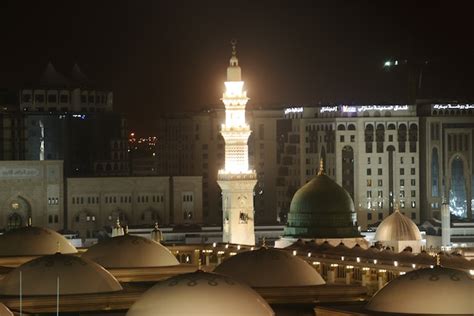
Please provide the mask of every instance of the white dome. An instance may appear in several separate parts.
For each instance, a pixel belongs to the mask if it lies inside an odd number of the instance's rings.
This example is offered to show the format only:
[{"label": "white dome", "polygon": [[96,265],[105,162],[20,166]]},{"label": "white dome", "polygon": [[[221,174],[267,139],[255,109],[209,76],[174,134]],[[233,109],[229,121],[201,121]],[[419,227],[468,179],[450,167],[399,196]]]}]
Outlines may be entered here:
[{"label": "white dome", "polygon": [[421,235],[419,230],[415,223],[410,219],[397,210],[391,214],[391,215],[384,219],[378,227],[376,231],[375,238],[373,238],[377,241],[396,241],[421,240]]},{"label": "white dome", "polygon": [[57,254],[40,257],[26,263],[13,270],[4,277],[0,282],[0,295],[18,295],[20,286],[20,271],[22,279],[22,290],[24,295],[55,295],[57,291],[57,279],[59,276],[59,286],[61,294],[76,294],[99,293],[120,291],[122,288],[118,281],[106,270],[92,261],[71,255],[65,255]]},{"label": "white dome", "polygon": [[38,256],[55,254],[59,250],[61,253],[66,254],[77,253],[77,249],[62,235],[50,229],[42,227],[27,226],[6,232],[6,233],[0,236],[0,257],[9,256]]},{"label": "white dome", "polygon": [[367,310],[378,312],[410,314],[454,315],[452,314],[469,315],[474,314],[474,281],[463,271],[440,267],[431,268],[416,270],[412,271],[393,280],[374,295],[366,307]]},{"label": "white dome", "polygon": [[324,280],[312,266],[302,259],[296,256],[293,256],[286,251],[270,248],[260,248],[259,250],[242,252],[229,258],[219,265],[214,271],[221,274],[227,275],[237,280],[245,283],[253,287],[281,287],[304,286],[309,286],[325,284]]},{"label": "white dome", "polygon": [[126,315],[129,316],[153,316],[157,315],[176,316],[190,315],[201,316],[220,316],[224,315],[229,316],[267,316],[274,315],[272,310],[262,297],[250,288],[237,282],[230,278],[219,274],[197,271],[197,272],[179,275],[158,283],[146,292],[130,309]]},{"label": "white dome", "polygon": [[159,243],[149,239],[142,237],[130,235],[124,235],[115,237],[102,241],[88,249],[82,256],[83,257],[94,261],[107,268],[128,268],[149,267],[172,266],[180,264],[172,253],[165,247]]}]

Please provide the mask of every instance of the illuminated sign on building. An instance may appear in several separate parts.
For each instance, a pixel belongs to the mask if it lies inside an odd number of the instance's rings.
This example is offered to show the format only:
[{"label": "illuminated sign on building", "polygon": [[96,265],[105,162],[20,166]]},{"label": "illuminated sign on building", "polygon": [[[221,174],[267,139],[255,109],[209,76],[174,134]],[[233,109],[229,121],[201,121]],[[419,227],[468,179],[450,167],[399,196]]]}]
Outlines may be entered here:
[{"label": "illuminated sign on building", "polygon": [[459,109],[461,110],[474,109],[474,104],[457,104],[453,105],[449,104],[435,104],[433,107],[433,109],[442,109],[440,110],[449,109]]},{"label": "illuminated sign on building", "polygon": [[337,112],[338,108],[338,106],[325,106],[320,109],[320,113],[329,112]]},{"label": "illuminated sign on building", "polygon": [[346,105],[342,106],[342,112],[349,113],[361,112],[370,111],[405,111],[409,109],[407,105],[397,105],[381,106],[377,105],[359,106],[349,106]]},{"label": "illuminated sign on building", "polygon": [[285,116],[286,115],[290,113],[302,113],[303,111],[303,107],[292,107],[290,108],[286,108],[284,112]]}]

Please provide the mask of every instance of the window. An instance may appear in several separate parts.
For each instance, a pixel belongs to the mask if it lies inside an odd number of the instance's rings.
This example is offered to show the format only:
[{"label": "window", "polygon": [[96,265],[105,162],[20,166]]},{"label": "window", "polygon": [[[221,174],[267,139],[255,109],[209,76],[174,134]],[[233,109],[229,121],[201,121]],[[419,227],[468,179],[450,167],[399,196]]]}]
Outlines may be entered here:
[{"label": "window", "polygon": [[54,223],[58,223],[58,215],[54,215]]},{"label": "window", "polygon": [[369,190],[367,192],[367,198],[371,198],[372,196],[372,192],[373,191]]},{"label": "window", "polygon": [[404,198],[405,196],[405,191],[404,190],[400,190],[399,196],[401,197],[399,198]]},{"label": "window", "polygon": [[414,164],[415,164],[415,157],[411,157],[411,163]]},{"label": "window", "polygon": [[370,220],[368,221],[372,220],[372,213],[368,212],[370,213],[367,213],[367,220]]},{"label": "window", "polygon": [[60,102],[63,103],[68,103],[68,95],[63,94],[61,95],[60,96]]},{"label": "window", "polygon": [[81,103],[87,103],[87,99],[86,95],[81,95]]},{"label": "window", "polygon": [[415,168],[411,168],[411,175],[415,175],[416,173]]},{"label": "window", "polygon": [[404,179],[400,179],[400,185],[402,188],[405,184],[405,183]]},{"label": "window", "polygon": [[383,198],[383,190],[378,190],[378,198]]},{"label": "window", "polygon": [[400,157],[400,164],[403,164],[404,162],[404,161],[403,157]]},{"label": "window", "polygon": [[50,95],[48,95],[48,103],[55,103],[57,102],[57,98],[56,95],[52,94]]},{"label": "window", "polygon": [[382,157],[378,157],[378,164],[382,164]]},{"label": "window", "polygon": [[44,103],[45,98],[44,95],[45,94],[35,94],[35,103]]},{"label": "window", "polygon": [[404,168],[400,168],[400,175],[404,175]]},{"label": "window", "polygon": [[340,135],[340,142],[344,142],[345,140],[344,135]]},{"label": "window", "polygon": [[415,179],[411,179],[411,186],[415,186],[416,184],[416,180]]},{"label": "window", "polygon": [[371,175],[371,170],[369,167],[367,170],[367,175],[371,176],[369,175]]},{"label": "window", "polygon": [[383,220],[383,213],[378,213],[378,220]]},{"label": "window", "polygon": [[382,175],[383,173],[382,169],[383,170],[382,168],[378,168],[378,175]]},{"label": "window", "polygon": [[54,216],[50,215],[48,217],[48,223],[53,223],[53,217]]},{"label": "window", "polygon": [[416,208],[416,201],[412,201],[411,204],[411,206],[412,208]]},{"label": "window", "polygon": [[389,135],[389,142],[393,142],[393,135]]},{"label": "window", "polygon": [[265,125],[261,124],[259,126],[259,139],[262,140],[264,139],[264,126]]},{"label": "window", "polygon": [[372,180],[371,179],[367,179],[367,187],[371,187],[372,185]]},{"label": "window", "polygon": [[405,208],[405,201],[400,201],[400,208]]},{"label": "window", "polygon": [[369,156],[367,159],[367,164],[371,164],[371,159]]},{"label": "window", "polygon": [[416,191],[415,190],[411,190],[411,197],[416,197]]},{"label": "window", "polygon": [[381,179],[378,180],[378,185],[379,187],[383,186],[383,180]]},{"label": "window", "polygon": [[411,213],[411,218],[412,220],[416,220],[416,213],[414,212]]},{"label": "window", "polygon": [[355,135],[351,135],[350,138],[350,140],[351,142],[355,142]]}]

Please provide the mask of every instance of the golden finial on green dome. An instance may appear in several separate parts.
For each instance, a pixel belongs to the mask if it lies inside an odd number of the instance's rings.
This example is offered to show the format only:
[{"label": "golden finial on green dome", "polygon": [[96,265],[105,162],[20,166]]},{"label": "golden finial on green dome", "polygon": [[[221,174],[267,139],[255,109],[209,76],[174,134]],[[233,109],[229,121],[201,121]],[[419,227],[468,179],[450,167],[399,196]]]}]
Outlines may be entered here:
[{"label": "golden finial on green dome", "polygon": [[324,166],[324,161],[322,157],[320,160],[320,162],[318,174],[319,175],[325,175]]}]

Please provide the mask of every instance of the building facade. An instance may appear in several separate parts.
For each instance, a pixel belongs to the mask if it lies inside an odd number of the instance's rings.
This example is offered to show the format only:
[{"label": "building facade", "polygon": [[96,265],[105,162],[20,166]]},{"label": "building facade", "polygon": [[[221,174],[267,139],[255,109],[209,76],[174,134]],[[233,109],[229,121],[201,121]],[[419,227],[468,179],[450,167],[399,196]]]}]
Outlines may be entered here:
[{"label": "building facade", "polygon": [[171,225],[202,224],[202,181],[201,177],[98,177],[94,178],[67,178],[68,191],[67,202],[68,225],[69,229],[77,233],[84,238],[93,238],[106,227],[112,227],[118,219],[122,226],[128,225],[132,227],[139,226],[151,226],[155,223],[164,226]]},{"label": "building facade", "polygon": [[[472,209],[472,174],[473,140],[473,105],[429,104],[415,105],[305,106],[294,106],[262,109],[255,106],[246,110],[246,117],[252,133],[248,140],[249,168],[256,170],[258,180],[254,190],[255,222],[261,224],[284,223],[292,197],[298,188],[316,175],[320,158],[324,159],[326,174],[346,189],[353,197],[358,215],[358,223],[363,229],[376,225],[393,212],[394,202],[400,202],[400,211],[419,224],[433,217],[440,218],[440,208],[443,195],[452,202],[451,212],[460,218],[472,219],[472,213],[454,209]],[[222,215],[220,204],[221,192],[213,177],[223,166],[223,140],[218,131],[225,114],[223,110],[210,110],[197,113],[190,113],[162,119],[162,126],[174,126],[160,131],[159,140],[165,140],[158,149],[161,175],[171,168],[164,168],[164,164],[172,164],[178,174],[203,174],[203,213],[205,222],[212,223]],[[175,150],[171,140],[173,135],[179,135],[180,147],[186,150]]]},{"label": "building facade", "polygon": [[0,105],[2,109],[0,116],[0,157],[4,160],[64,160],[64,176],[94,176],[98,175],[115,176],[129,175],[129,166],[127,134],[127,125],[122,115],[113,111],[113,92],[96,88],[86,77],[76,64],[68,78],[59,73],[50,62],[46,68],[39,81],[33,85],[16,91],[0,91]]},{"label": "building facade", "polygon": [[474,157],[474,104],[451,104],[420,104],[421,141],[421,153],[423,162],[420,166],[422,184],[422,207],[425,218],[440,218],[441,207],[444,199],[448,202],[450,212],[455,220],[472,221],[473,217],[474,179],[473,161]]},{"label": "building facade", "polygon": [[0,227],[3,229],[12,229],[24,226],[31,220],[34,226],[42,226],[57,230],[62,229],[64,221],[64,212],[63,203],[64,199],[63,172],[63,162],[51,160],[49,161],[0,161],[0,182],[1,186],[0,195],[1,210],[0,221]]}]

